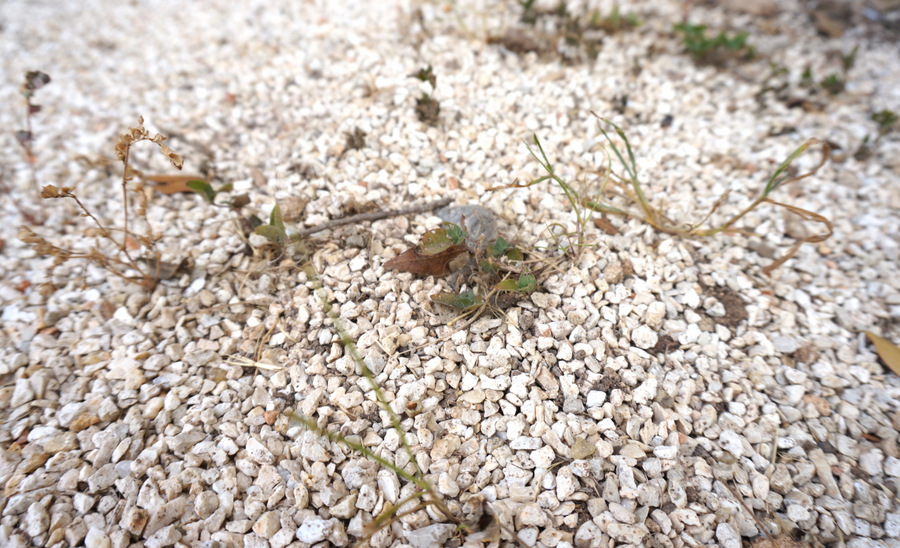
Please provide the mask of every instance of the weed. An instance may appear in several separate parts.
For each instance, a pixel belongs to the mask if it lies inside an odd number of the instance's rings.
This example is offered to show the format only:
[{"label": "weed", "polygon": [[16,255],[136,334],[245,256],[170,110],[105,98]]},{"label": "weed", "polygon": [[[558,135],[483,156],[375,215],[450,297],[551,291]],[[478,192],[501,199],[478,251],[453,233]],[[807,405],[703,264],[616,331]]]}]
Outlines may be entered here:
[{"label": "weed", "polygon": [[[432,485],[426,479],[407,440],[398,416],[391,407],[372,372],[365,363],[353,339],[344,327],[338,313],[329,300],[323,285],[308,260],[303,267],[307,277],[314,285],[315,291],[326,313],[330,317],[343,346],[355,364],[359,372],[368,382],[380,406],[389,418],[392,427],[396,432],[413,469],[411,473],[377,454],[363,444],[351,440],[320,425],[310,417],[304,416],[296,412],[291,413],[291,419],[293,423],[300,425],[333,442],[340,443],[391,471],[401,478],[416,485],[418,489],[411,495],[385,510],[370,526],[369,537],[381,528],[397,520],[407,513],[414,512],[431,505],[447,520],[453,522],[468,532],[469,528],[454,515],[439,496]],[[422,503],[401,514],[407,503],[422,499]]]},{"label": "weed", "polygon": [[844,91],[846,83],[845,80],[835,73],[832,73],[818,83],[819,85],[832,96],[837,95]]},{"label": "weed", "polygon": [[708,27],[704,25],[696,25],[685,23],[674,24],[674,30],[682,35],[682,43],[695,60],[702,63],[720,65],[732,59],[752,59],[755,55],[755,49],[747,44],[748,32],[739,32],[730,37],[724,32],[720,32],[717,36],[707,37],[706,32]]},{"label": "weed", "polygon": [[[825,228],[825,233],[809,236],[796,242],[787,253],[763,269],[764,273],[769,274],[795,254],[803,243],[819,243],[832,235],[832,226],[829,220],[819,214],[788,204],[775,201],[769,196],[777,189],[813,175],[828,160],[830,150],[827,144],[817,139],[808,140],[790,154],[778,167],[768,180],[758,197],[749,205],[720,225],[712,227],[704,226],[708,219],[727,201],[730,191],[720,196],[703,219],[696,223],[688,225],[677,223],[649,203],[638,175],[637,165],[634,153],[625,133],[619,126],[593,113],[598,120],[599,130],[622,167],[624,174],[615,173],[611,168],[611,159],[597,173],[600,178],[599,191],[595,199],[577,191],[556,173],[536,135],[532,137],[538,153],[529,145],[528,150],[548,174],[530,182],[496,187],[488,190],[529,187],[544,181],[552,181],[562,188],[576,219],[576,232],[564,234],[575,239],[576,254],[585,244],[585,230],[592,213],[596,211],[639,219],[649,224],[658,231],[679,236],[704,237],[726,232],[745,232],[734,227],[737,222],[754,209],[764,204],[769,204],[781,207],[807,221],[822,224]],[[796,158],[815,144],[822,147],[822,160],[809,172],[799,175],[790,175],[789,169]],[[607,193],[637,206],[639,211],[630,210],[625,206],[616,205],[606,197]],[[604,124],[611,126],[615,133],[624,144],[624,151],[604,128]],[[563,248],[567,253],[573,246]]]},{"label": "weed", "polygon": [[[599,123],[599,129],[625,170],[627,177],[618,176],[606,170],[603,175],[606,181],[612,181],[625,192],[625,196],[638,204],[642,213],[636,215],[607,204],[595,203],[589,204],[592,208],[611,213],[641,218],[657,230],[671,234],[700,237],[710,236],[724,232],[745,232],[732,227],[743,217],[762,204],[769,204],[784,208],[804,220],[824,225],[825,232],[798,240],[784,255],[763,269],[764,273],[769,274],[794,255],[803,243],[817,243],[826,240],[833,232],[831,222],[821,215],[789,204],[778,202],[769,197],[776,189],[806,178],[817,172],[830,156],[830,148],[826,143],[818,139],[809,139],[792,152],[777,168],[769,178],[757,198],[746,207],[717,227],[702,227],[706,222],[727,199],[730,191],[719,197],[710,210],[701,221],[689,226],[679,225],[670,220],[661,212],[649,204],[643,192],[637,173],[637,167],[631,146],[623,130],[611,122],[593,114],[602,122],[611,126],[624,144],[628,158],[627,162],[610,135],[603,129],[603,125]],[[790,174],[789,169],[796,158],[815,145],[822,146],[822,156],[820,161],[811,171],[798,175]]]},{"label": "weed", "polygon": [[884,109],[871,114],[870,119],[876,123],[878,127],[878,132],[874,140],[871,140],[870,136],[866,135],[863,139],[860,145],[854,154],[854,158],[859,161],[865,161],[873,154],[872,146],[882,139],[881,138],[893,131],[898,120],[898,115],[893,111]]},{"label": "weed", "polygon": [[345,150],[358,150],[364,148],[366,143],[366,132],[357,127],[351,132],[345,132]]},{"label": "weed", "polygon": [[807,65],[801,75],[800,84],[801,87],[806,87],[808,88],[813,86],[814,82],[812,74],[812,70],[811,66]]},{"label": "weed", "polygon": [[615,5],[608,16],[604,17],[596,9],[591,13],[589,26],[590,28],[601,29],[611,34],[631,30],[640,26],[640,21],[636,14],[632,13],[622,14],[618,5]]},{"label": "weed", "polygon": [[436,85],[436,76],[433,71],[432,66],[428,65],[426,68],[422,68],[412,76],[424,83],[430,84],[431,90],[431,94],[424,92],[416,99],[416,104],[415,111],[419,120],[434,126],[438,122],[440,113],[440,104],[433,96]]},{"label": "weed", "polygon": [[522,7],[522,13],[520,16],[520,22],[531,25],[535,25],[538,17],[538,13],[535,7],[536,0],[518,0],[519,5]]},{"label": "weed", "polygon": [[[518,0],[522,10],[519,21],[533,28],[527,29],[510,29],[503,35],[489,38],[487,42],[500,44],[510,50],[520,54],[532,51],[543,53],[551,50],[558,54],[563,62],[571,63],[595,59],[599,53],[604,34],[612,34],[633,29],[641,23],[634,13],[623,14],[616,5],[606,17],[596,10],[579,14],[572,13],[565,2],[561,0],[553,9],[538,9],[533,0]],[[546,21],[549,31],[540,31],[536,29],[538,20]]]},{"label": "weed", "polygon": [[[51,294],[56,288],[52,281],[52,274],[56,267],[72,259],[84,259],[131,283],[138,284],[146,290],[154,288],[160,279],[171,273],[175,267],[162,262],[155,244],[162,236],[153,232],[147,219],[146,196],[142,183],[128,187],[138,173],[129,163],[132,146],[140,142],[147,141],[156,144],[176,169],[182,169],[183,159],[164,144],[166,137],[156,133],[152,138],[145,128],[141,116],[137,125],[120,136],[115,145],[116,158],[123,163],[123,173],[121,181],[123,222],[121,227],[115,228],[107,227],[92,213],[76,195],[74,187],[58,187],[46,184],[40,192],[43,199],[69,199],[75,202],[83,217],[89,217],[97,227],[86,231],[86,236],[93,238],[96,243],[89,251],[80,251],[53,245],[26,226],[21,227],[19,237],[40,255],[54,257],[54,262],[48,274],[48,281],[41,286],[41,294]],[[129,193],[135,193],[138,199],[137,216],[143,220],[141,233],[134,231],[131,225]]]},{"label": "weed", "polygon": [[33,146],[34,136],[33,131],[32,116],[41,111],[41,106],[32,102],[35,92],[49,83],[52,79],[46,74],[39,71],[30,71],[25,74],[25,81],[20,87],[20,94],[26,99],[26,129],[17,131],[15,135],[16,139],[25,151],[25,156],[30,168],[32,182],[36,190],[40,193],[41,189],[36,170],[36,157],[33,150]]},{"label": "weed", "polygon": [[846,75],[855,65],[859,49],[859,45],[856,45],[849,53],[841,55],[841,62],[843,73]]},{"label": "weed", "polygon": [[219,194],[232,191],[233,187],[233,183],[226,183],[222,185],[217,189],[214,189],[211,184],[203,180],[191,180],[186,183],[187,187],[191,190],[200,195],[211,205],[218,207],[234,207],[234,201],[230,200],[224,203],[217,203],[216,199]]},{"label": "weed", "polygon": [[[15,136],[23,150],[30,174],[32,184],[38,194],[42,191],[37,172],[37,159],[33,149],[34,141],[33,125],[32,120],[33,115],[41,111],[42,107],[32,101],[36,91],[48,84],[51,80],[50,76],[40,71],[30,71],[25,74],[24,81],[20,88],[20,93],[24,98],[26,103],[25,116],[25,129],[16,131]],[[31,224],[38,225],[44,223],[46,219],[43,214],[29,211],[20,201],[15,199],[11,188],[6,184],[0,172],[0,189],[5,195],[10,196],[15,206],[24,219]]]},{"label": "weed", "polygon": [[[487,191],[493,191],[511,188],[527,188],[546,181],[550,181],[561,188],[574,214],[576,229],[574,233],[570,232],[561,224],[555,224],[551,226],[551,235],[560,245],[563,252],[577,259],[585,244],[585,232],[593,210],[585,204],[588,199],[584,191],[580,192],[569,183],[557,174],[538,137],[534,133],[532,145],[526,142],[526,147],[532,156],[547,174],[526,183],[513,183],[509,185],[488,188]],[[564,238],[568,240],[568,244],[561,243]]]},{"label": "weed", "polygon": [[[269,222],[256,227],[255,231],[283,250],[293,249],[326,314],[331,320],[344,348],[355,364],[359,373],[366,379],[380,407],[388,417],[391,427],[397,434],[412,470],[400,466],[376,453],[366,446],[346,437],[309,417],[296,412],[290,414],[290,425],[301,426],[331,441],[345,446],[416,486],[415,492],[393,505],[386,505],[385,510],[368,525],[364,542],[381,529],[395,522],[404,516],[430,507],[440,519],[454,523],[461,534],[479,534],[477,524],[466,523],[455,514],[440,497],[419,466],[400,421],[400,417],[394,412],[373,373],[365,363],[357,347],[356,342],[343,325],[338,312],[329,299],[323,284],[311,263],[303,233],[285,225],[279,206],[276,202],[269,216]],[[423,252],[435,255],[442,253],[464,241],[467,236],[463,228],[454,225],[431,232],[423,240]]]},{"label": "weed", "polygon": [[898,115],[893,111],[885,109],[875,112],[871,116],[871,120],[875,122],[878,126],[878,135],[877,140],[894,130],[898,120]]}]

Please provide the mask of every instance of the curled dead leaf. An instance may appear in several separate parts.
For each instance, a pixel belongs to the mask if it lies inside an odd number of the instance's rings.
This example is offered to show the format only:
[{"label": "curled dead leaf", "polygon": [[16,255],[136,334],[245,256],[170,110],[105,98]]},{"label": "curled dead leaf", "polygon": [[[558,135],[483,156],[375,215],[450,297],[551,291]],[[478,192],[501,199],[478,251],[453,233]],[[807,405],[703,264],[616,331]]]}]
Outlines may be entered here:
[{"label": "curled dead leaf", "polygon": [[426,254],[418,247],[409,249],[383,264],[386,269],[412,273],[421,276],[445,276],[453,272],[450,264],[453,259],[467,251],[465,245],[452,245],[436,253]]}]

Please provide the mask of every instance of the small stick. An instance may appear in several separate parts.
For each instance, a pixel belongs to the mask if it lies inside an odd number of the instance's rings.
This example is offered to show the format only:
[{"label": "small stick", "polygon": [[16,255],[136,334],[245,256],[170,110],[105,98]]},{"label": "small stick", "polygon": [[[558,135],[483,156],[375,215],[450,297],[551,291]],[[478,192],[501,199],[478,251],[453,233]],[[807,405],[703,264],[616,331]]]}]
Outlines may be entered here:
[{"label": "small stick", "polygon": [[303,229],[297,232],[302,237],[333,228],[353,223],[378,220],[390,217],[425,212],[447,205],[453,200],[449,196],[435,201],[418,204],[399,209],[387,211],[376,211],[354,215],[331,220],[316,226]]}]

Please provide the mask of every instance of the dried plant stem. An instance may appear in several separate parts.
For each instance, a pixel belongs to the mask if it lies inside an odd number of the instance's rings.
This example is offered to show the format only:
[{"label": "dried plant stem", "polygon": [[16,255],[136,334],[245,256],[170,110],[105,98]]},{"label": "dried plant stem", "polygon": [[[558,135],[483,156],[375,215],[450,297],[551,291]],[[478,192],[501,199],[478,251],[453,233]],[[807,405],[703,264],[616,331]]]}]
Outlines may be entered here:
[{"label": "dried plant stem", "polygon": [[[155,246],[157,239],[147,223],[147,234],[136,234],[133,240],[129,219],[128,183],[132,178],[133,169],[129,165],[130,149],[133,144],[143,141],[150,141],[157,145],[175,168],[182,169],[183,159],[162,142],[167,138],[159,134],[151,136],[143,126],[143,119],[139,116],[138,125],[120,136],[115,146],[117,158],[123,162],[124,170],[121,181],[123,201],[122,205],[124,218],[123,235],[121,242],[114,236],[112,231],[101,222],[74,193],[74,187],[57,187],[51,184],[41,188],[41,197],[45,199],[55,199],[68,198],[74,200],[81,212],[81,216],[90,218],[100,231],[91,237],[108,239],[118,251],[109,254],[95,247],[88,252],[80,252],[52,245],[25,225],[20,229],[20,238],[35,249],[40,255],[55,257],[54,267],[71,259],[86,259],[122,279],[140,285],[148,291],[153,289],[159,280],[161,266],[160,255]],[[142,246],[149,252],[139,258],[148,265],[143,268],[128,249],[130,241]],[[42,295],[52,293],[56,288],[52,281],[42,284]],[[147,222],[146,200],[140,200],[138,214]],[[133,277],[126,274],[131,270],[137,272]],[[47,278],[52,277],[52,268]]]},{"label": "dried plant stem", "polygon": [[123,198],[123,233],[124,231],[123,241],[120,247],[121,251],[126,255],[131,263],[135,263],[128,251],[127,247],[129,236],[129,214],[128,199],[127,182],[130,178],[129,173],[129,161],[131,144],[125,147],[123,162],[124,166],[121,186]]},{"label": "dried plant stem", "polygon": [[394,210],[384,211],[377,211],[344,217],[328,221],[316,226],[303,229],[298,231],[299,236],[304,237],[312,234],[344,225],[376,220],[403,215],[419,213],[431,210],[448,205],[453,199],[449,197],[437,200],[414,205]]}]

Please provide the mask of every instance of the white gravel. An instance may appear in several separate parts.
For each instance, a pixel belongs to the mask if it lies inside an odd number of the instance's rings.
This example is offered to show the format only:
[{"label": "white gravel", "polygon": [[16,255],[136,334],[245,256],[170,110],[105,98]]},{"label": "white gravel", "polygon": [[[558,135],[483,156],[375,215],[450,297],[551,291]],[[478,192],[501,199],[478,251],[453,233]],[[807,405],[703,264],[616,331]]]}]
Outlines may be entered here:
[{"label": "white gravel", "polygon": [[[120,215],[114,138],[143,115],[149,130],[175,134],[168,142],[195,174],[205,163],[267,214],[276,199],[301,228],[352,213],[447,196],[480,207],[480,226],[496,230],[525,249],[555,246],[549,232],[557,222],[573,230],[573,217],[559,189],[485,190],[541,175],[521,142],[537,134],[560,175],[574,181],[604,163],[593,110],[627,129],[647,193],[673,220],[695,223],[727,189],[734,191],[712,219],[722,221],[747,205],[780,160],[811,136],[842,147],[818,174],[771,196],[831,218],[833,238],[807,246],[768,279],[761,271],[807,228],[768,205],[748,214],[738,226],[754,233],[687,239],[663,235],[638,220],[613,219],[617,235],[589,228],[590,243],[577,262],[565,262],[502,318],[486,316],[467,327],[429,299],[449,282],[385,270],[382,265],[442,221],[429,213],[344,227],[316,235],[313,262],[329,295],[396,413],[424,476],[461,519],[496,516],[502,542],[539,546],[737,546],[762,534],[746,506],[773,535],[797,528],[812,542],[900,546],[900,379],[884,369],[859,333],[868,329],[900,342],[900,131],[877,140],[872,111],[900,108],[900,68],[892,3],[847,2],[851,21],[842,36],[823,36],[800,2],[691,9],[689,21],[747,30],[761,58],[720,68],[694,64],[670,29],[685,14],[682,2],[637,2],[627,7],[644,22],[637,30],[603,36],[596,61],[541,52],[516,53],[493,42],[511,29],[526,30],[515,2],[86,2],[62,3],[7,0],[0,15],[0,175],[13,192],[3,197],[0,233],[0,546],[239,546],[276,548],[355,544],[375,517],[413,494],[415,486],[354,452],[292,424],[289,413],[298,411],[406,469],[415,468],[301,271],[248,253],[228,214],[187,195],[152,195],[148,211],[166,260],[190,259],[187,269],[147,294],[77,260],[57,269],[58,292],[46,298],[37,293],[50,263],[17,239],[16,201],[49,217],[36,231],[54,243],[85,247],[85,222],[68,203],[38,203],[14,131],[25,124],[19,80],[27,70],[43,70],[53,81],[34,96],[43,109],[32,117],[41,181],[71,187],[105,221]],[[476,527],[468,538],[431,509],[418,509],[371,536],[371,546],[476,546],[496,533]],[[840,71],[840,57],[859,45],[843,94],[811,93],[799,80],[808,65],[817,81]],[[135,166],[149,173],[171,172],[165,159],[139,146],[132,152]],[[417,120],[414,101],[427,91],[442,107],[435,126]],[[776,66],[787,67],[788,91],[758,95]],[[430,64],[437,78],[435,89],[409,76]],[[346,133],[365,131],[365,146],[348,149]],[[867,134],[872,155],[853,157]],[[267,368],[244,367],[234,357],[254,358]],[[613,2],[589,2],[607,14]]]}]

